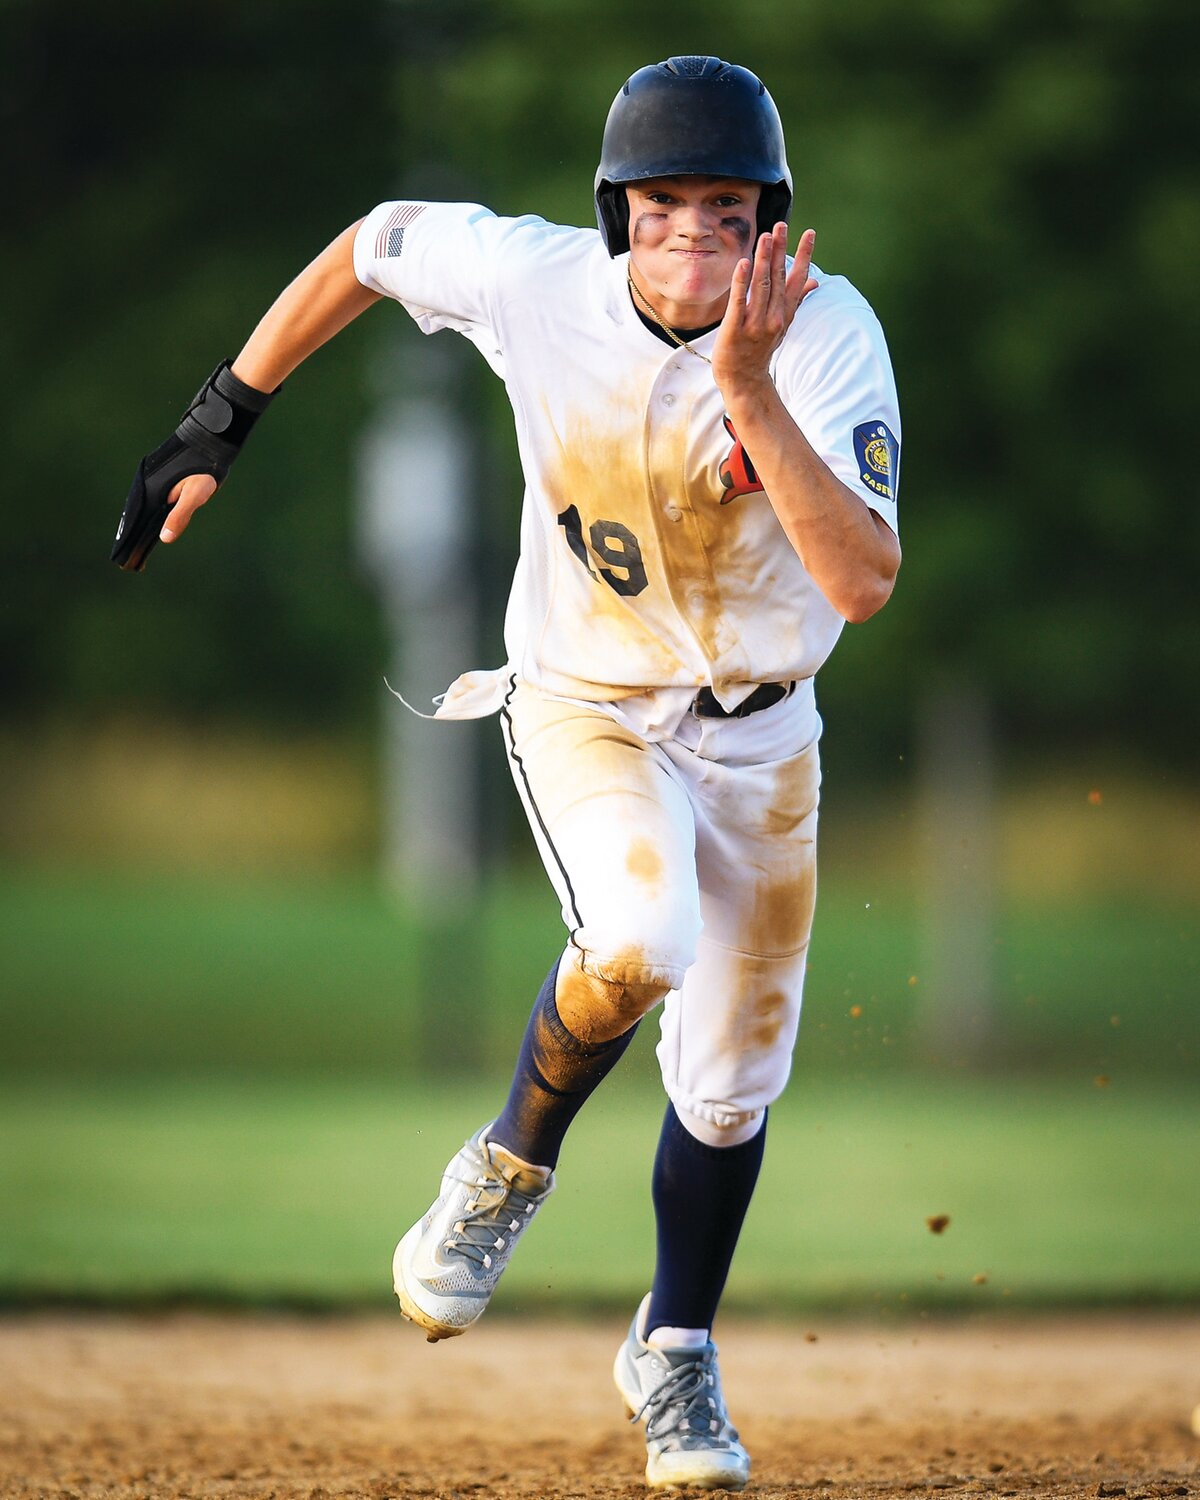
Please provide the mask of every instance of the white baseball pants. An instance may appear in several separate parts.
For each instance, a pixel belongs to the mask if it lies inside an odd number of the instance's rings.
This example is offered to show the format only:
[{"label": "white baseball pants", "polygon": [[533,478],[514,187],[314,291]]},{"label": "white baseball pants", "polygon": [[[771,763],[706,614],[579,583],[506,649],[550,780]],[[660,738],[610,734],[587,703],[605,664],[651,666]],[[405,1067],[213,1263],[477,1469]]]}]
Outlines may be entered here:
[{"label": "white baseball pants", "polygon": [[617,984],[668,984],[657,1053],[666,1092],[694,1135],[727,1145],[754,1133],[764,1108],[780,1094],[788,1078],[798,1022],[815,895],[815,841],[820,774],[817,741],[820,727],[809,684],[775,705],[740,719],[699,718],[687,711],[670,737],[649,742],[623,722],[621,704],[597,705],[555,698],[513,677],[500,715],[510,767],[570,935],[564,960]]}]

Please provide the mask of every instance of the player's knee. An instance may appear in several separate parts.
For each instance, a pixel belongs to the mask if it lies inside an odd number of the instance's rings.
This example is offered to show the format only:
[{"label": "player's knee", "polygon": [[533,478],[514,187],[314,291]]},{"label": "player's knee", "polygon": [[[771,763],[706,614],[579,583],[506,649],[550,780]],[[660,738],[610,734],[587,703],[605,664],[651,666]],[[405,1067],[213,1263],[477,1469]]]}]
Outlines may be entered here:
[{"label": "player's knee", "polygon": [[643,954],[632,950],[608,960],[570,950],[560,966],[556,998],[558,1011],[568,1030],[586,1040],[604,1040],[624,1033],[665,997],[682,980],[673,967],[649,962]]},{"label": "player's knee", "polygon": [[597,1017],[604,1016],[623,1022],[622,1031],[631,1026],[663,999],[672,987],[670,978],[650,968],[629,968],[620,973],[598,972],[582,966],[576,970],[576,979],[573,987]]},{"label": "player's knee", "polygon": [[592,989],[600,1004],[614,1016],[630,1025],[641,1018],[664,998],[672,987],[668,979],[646,974],[641,977],[617,980],[595,975],[591,981]]}]

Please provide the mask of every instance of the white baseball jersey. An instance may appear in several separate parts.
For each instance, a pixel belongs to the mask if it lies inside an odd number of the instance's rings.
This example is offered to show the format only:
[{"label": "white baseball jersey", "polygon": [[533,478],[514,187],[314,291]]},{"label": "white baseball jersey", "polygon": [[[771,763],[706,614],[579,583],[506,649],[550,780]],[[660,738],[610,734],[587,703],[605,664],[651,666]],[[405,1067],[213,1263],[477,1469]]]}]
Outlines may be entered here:
[{"label": "white baseball jersey", "polygon": [[[394,202],[379,205],[363,222],[354,245],[355,272],[365,286],[399,300],[425,333],[451,328],[470,338],[508,387],[526,484],[520,552],[504,625],[508,665],[497,673],[465,675],[446,695],[440,715],[460,718],[493,710],[511,672],[544,691],[574,700],[631,703],[640,694],[683,703],[706,683],[729,709],[760,683],[811,679],[832,650],[844,623],[809,575],[787,539],[727,419],[710,364],[650,333],[634,309],[627,286],[627,254],[611,260],[597,231],[554,225],[535,217],[503,218],[475,204]],[[900,426],[894,382],[882,330],[868,304],[847,281],[812,270],[821,284],[802,304],[772,363],[773,380],[791,416],[831,471],[895,530]],[[695,340],[695,348],[711,356],[716,331]]]}]

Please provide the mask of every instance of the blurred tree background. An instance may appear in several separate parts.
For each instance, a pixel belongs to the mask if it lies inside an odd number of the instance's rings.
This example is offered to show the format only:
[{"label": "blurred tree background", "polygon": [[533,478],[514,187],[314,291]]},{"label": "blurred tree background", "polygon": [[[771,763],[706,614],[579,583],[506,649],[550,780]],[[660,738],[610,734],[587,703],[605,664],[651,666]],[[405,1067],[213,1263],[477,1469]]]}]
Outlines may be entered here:
[{"label": "blurred tree background", "polygon": [[[1093,754],[1097,743],[1188,767],[1197,729],[1200,616],[1193,599],[1200,521],[1187,496],[1188,362],[1200,334],[1193,262],[1200,225],[1193,76],[1197,13],[1170,0],[935,0],[913,7],[877,0],[841,7],[665,1],[651,15],[630,0],[403,3],[210,5],[201,23],[184,10],[129,1],[102,7],[12,0],[2,13],[6,157],[4,357],[11,381],[2,419],[9,515],[3,633],[7,716],[23,726],[86,710],[311,723],[357,734],[370,719],[381,631],[349,546],[352,445],[369,407],[369,346],[416,337],[390,310],[373,313],[292,381],[200,532],[136,583],[100,565],[129,474],[219,356],[235,350],[276,291],[322,244],[376,201],[400,192],[476,197],[499,210],[591,223],[590,184],[605,110],[619,81],[642,62],[674,51],[714,49],[763,73],[788,125],[800,223],[817,225],[820,264],[851,276],[877,307],[890,339],[905,412],[903,527],[908,558],[896,603],[867,630],[849,632],[823,686],[829,717],[886,746],[906,741],[914,692],[938,668],[965,669],[987,687],[1005,741]],[[466,395],[492,415],[499,472],[478,498],[511,556],[520,490],[501,392],[484,379]]]}]

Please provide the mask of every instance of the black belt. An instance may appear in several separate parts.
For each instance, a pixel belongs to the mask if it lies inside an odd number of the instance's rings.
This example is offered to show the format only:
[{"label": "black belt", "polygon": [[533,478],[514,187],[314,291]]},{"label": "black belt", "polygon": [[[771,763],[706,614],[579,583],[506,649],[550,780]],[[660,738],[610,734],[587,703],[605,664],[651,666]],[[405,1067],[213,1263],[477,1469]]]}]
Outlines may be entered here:
[{"label": "black belt", "polygon": [[697,693],[692,705],[692,710],[695,716],[720,719],[745,717],[765,709],[789,696],[795,688],[795,682],[761,684],[746,698],[734,708],[730,710],[725,709],[716,698],[711,688],[705,686]]}]

